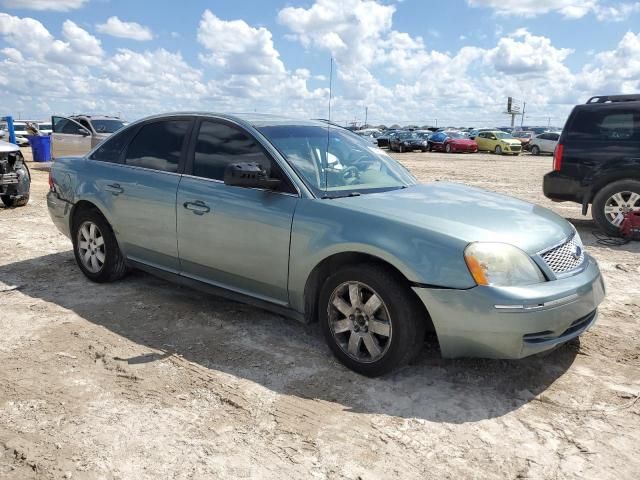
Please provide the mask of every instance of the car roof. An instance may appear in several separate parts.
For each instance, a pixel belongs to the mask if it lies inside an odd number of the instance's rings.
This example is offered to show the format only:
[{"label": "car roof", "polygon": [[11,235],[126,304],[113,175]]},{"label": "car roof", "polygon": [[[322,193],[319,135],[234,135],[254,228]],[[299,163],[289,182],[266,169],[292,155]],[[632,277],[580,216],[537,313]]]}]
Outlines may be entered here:
[{"label": "car roof", "polygon": [[[194,111],[186,111],[182,112],[173,112],[149,116],[132,123],[137,123],[149,120],[171,117],[172,116],[198,116],[205,117],[220,118],[257,128],[271,126],[282,126],[286,125],[307,126],[320,126],[325,128],[329,125],[324,121],[294,118],[279,115],[252,113],[225,113]],[[337,126],[330,125],[336,128],[345,128]]]}]

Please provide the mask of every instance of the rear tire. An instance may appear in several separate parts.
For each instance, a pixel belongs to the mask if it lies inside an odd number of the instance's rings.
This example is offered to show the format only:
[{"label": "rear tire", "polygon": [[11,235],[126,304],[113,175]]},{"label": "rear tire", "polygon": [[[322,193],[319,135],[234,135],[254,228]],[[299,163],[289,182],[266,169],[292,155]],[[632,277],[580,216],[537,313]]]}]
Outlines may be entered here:
[{"label": "rear tire", "polygon": [[620,225],[623,218],[623,214],[631,208],[635,210],[640,210],[640,181],[631,179],[625,179],[617,181],[605,186],[595,195],[592,205],[592,218],[599,228],[607,234],[611,236],[620,236]]},{"label": "rear tire", "polygon": [[72,238],[75,258],[80,269],[89,280],[99,283],[115,282],[125,276],[128,270],[124,257],[120,249],[112,229],[101,213],[96,209],[84,209],[75,216],[72,231]]},{"label": "rear tire", "polygon": [[540,148],[538,146],[534,145],[531,149],[531,154],[536,156],[540,155]]},{"label": "rear tire", "polygon": [[[410,362],[419,352],[424,342],[427,320],[424,316],[424,311],[412,295],[405,280],[387,268],[366,264],[358,264],[344,267],[329,277],[321,289],[319,301],[319,318],[324,336],[330,348],[339,361],[349,368],[363,375],[373,377],[382,375]],[[380,301],[379,306],[371,311],[371,300],[375,295]],[[357,293],[356,302],[352,294],[352,287]]]},{"label": "rear tire", "polygon": [[29,194],[26,194],[17,199],[10,195],[5,195],[1,196],[2,202],[4,203],[5,207],[10,208],[24,206],[28,203],[30,197]]}]

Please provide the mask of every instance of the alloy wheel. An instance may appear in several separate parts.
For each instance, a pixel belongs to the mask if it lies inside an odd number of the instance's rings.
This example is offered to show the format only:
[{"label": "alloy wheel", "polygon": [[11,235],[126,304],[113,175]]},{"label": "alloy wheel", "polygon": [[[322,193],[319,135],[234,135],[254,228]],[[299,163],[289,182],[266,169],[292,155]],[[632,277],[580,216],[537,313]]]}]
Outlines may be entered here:
[{"label": "alloy wheel", "polygon": [[370,287],[362,282],[351,281],[340,284],[331,294],[328,307],[328,317],[330,329],[336,343],[347,355],[358,362],[367,363],[375,362],[385,355],[391,343],[392,329],[392,321],[387,307],[381,297]]},{"label": "alloy wheel", "polygon": [[604,210],[605,216],[610,223],[618,228],[622,224],[625,214],[631,211],[640,211],[640,194],[629,191],[624,191],[613,194],[609,197],[605,203]]},{"label": "alloy wheel", "polygon": [[79,257],[84,267],[91,273],[97,273],[102,270],[106,257],[106,253],[104,239],[102,233],[96,224],[90,221],[84,221],[78,230],[77,246]]}]

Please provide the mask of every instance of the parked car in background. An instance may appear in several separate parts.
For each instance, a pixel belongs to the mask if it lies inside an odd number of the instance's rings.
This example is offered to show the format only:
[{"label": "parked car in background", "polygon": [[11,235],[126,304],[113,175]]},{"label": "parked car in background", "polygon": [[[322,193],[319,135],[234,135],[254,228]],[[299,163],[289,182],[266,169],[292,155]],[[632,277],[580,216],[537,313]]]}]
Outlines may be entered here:
[{"label": "parked car in background", "polygon": [[520,141],[514,138],[508,133],[498,130],[494,130],[492,131],[481,131],[475,139],[478,146],[478,150],[485,151],[490,151],[500,155],[505,154],[510,154],[519,155],[522,150],[522,145]]},{"label": "parked car in background", "polygon": [[484,128],[480,129],[474,129],[469,132],[469,138],[473,140],[477,137],[480,132],[494,131],[497,129],[493,128]]},{"label": "parked car in background", "polygon": [[553,154],[557,145],[559,141],[560,136],[561,132],[547,132],[536,136],[530,141],[529,148],[533,155],[538,155],[546,153],[549,154]]},{"label": "parked car in background", "polygon": [[640,94],[594,97],[585,104],[576,106],[568,118],[554,153],[553,171],[544,176],[543,188],[545,196],[555,201],[572,201],[582,205],[582,213],[586,216],[590,203],[593,218],[599,228],[610,235],[617,235],[625,214],[631,211],[640,211]]},{"label": "parked car in background", "polygon": [[478,151],[478,145],[475,141],[468,138],[463,134],[459,132],[437,132],[430,136],[428,143],[428,151],[440,151],[450,153],[474,153]]},{"label": "parked car in background", "polygon": [[0,140],[0,198],[6,207],[14,207],[23,206],[28,203],[30,195],[30,184],[31,180],[30,173],[19,147],[6,141]]},{"label": "parked car in background", "polygon": [[13,124],[16,142],[17,146],[28,146],[29,142],[27,136],[28,135],[26,122],[22,121],[14,121]]},{"label": "parked car in background", "polygon": [[420,134],[410,131],[397,132],[399,133],[390,138],[389,146],[390,150],[399,152],[401,153],[416,150],[420,150],[426,153],[428,146],[428,141],[425,139],[424,134]]},{"label": "parked car in background", "polygon": [[427,330],[435,331],[443,357],[519,358],[545,351],[579,336],[596,322],[597,310],[605,292],[597,262],[583,250],[579,235],[569,222],[549,210],[520,200],[458,184],[439,182],[421,185],[405,168],[380,149],[370,148],[352,134],[323,123],[257,115],[234,116],[219,114],[169,114],[146,118],[121,130],[84,157],[64,157],[53,163],[47,202],[52,222],[71,239],[78,267],[91,282],[117,281],[133,266],[175,281],[266,308],[306,322],[318,321],[330,349],[343,364],[364,375],[381,375],[408,362],[419,353]]},{"label": "parked car in background", "polygon": [[523,150],[530,151],[530,143],[532,139],[535,135],[535,133],[531,131],[517,130],[512,133],[513,137],[519,140],[522,144]]},{"label": "parked car in background", "polygon": [[387,130],[383,132],[382,132],[380,136],[377,137],[378,147],[382,148],[383,147],[389,147],[391,138],[393,138],[398,132],[398,130]]},{"label": "parked car in background", "polygon": [[103,140],[121,128],[127,123],[118,117],[78,115],[69,117],[53,116],[51,121],[53,133],[51,134],[52,154],[53,159],[65,156],[72,156],[83,155],[99,144]]},{"label": "parked car in background", "polygon": [[40,134],[45,135],[50,135],[52,132],[52,124],[50,123],[38,122],[38,126]]}]

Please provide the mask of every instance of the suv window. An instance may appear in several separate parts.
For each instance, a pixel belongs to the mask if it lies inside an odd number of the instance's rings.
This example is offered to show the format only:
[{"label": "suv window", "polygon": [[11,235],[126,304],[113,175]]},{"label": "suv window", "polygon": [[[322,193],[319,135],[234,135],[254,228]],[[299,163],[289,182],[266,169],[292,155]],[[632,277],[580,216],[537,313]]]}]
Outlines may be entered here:
[{"label": "suv window", "polygon": [[640,129],[636,124],[635,117],[637,110],[616,108],[601,108],[584,109],[578,110],[572,123],[570,129],[570,136],[588,136],[594,139],[608,141],[614,140],[617,141],[632,140],[637,139]]},{"label": "suv window", "polygon": [[168,172],[177,172],[185,137],[190,124],[190,120],[167,120],[151,123],[143,126],[128,146],[124,162],[128,165],[141,167]]},{"label": "suv window", "polygon": [[80,129],[82,128],[80,125],[73,121],[63,117],[54,117],[53,132],[55,133],[70,134],[81,135]]},{"label": "suv window", "polygon": [[127,129],[112,136],[102,143],[93,153],[89,158],[92,160],[107,162],[118,163],[122,152],[137,130],[135,127]]}]

